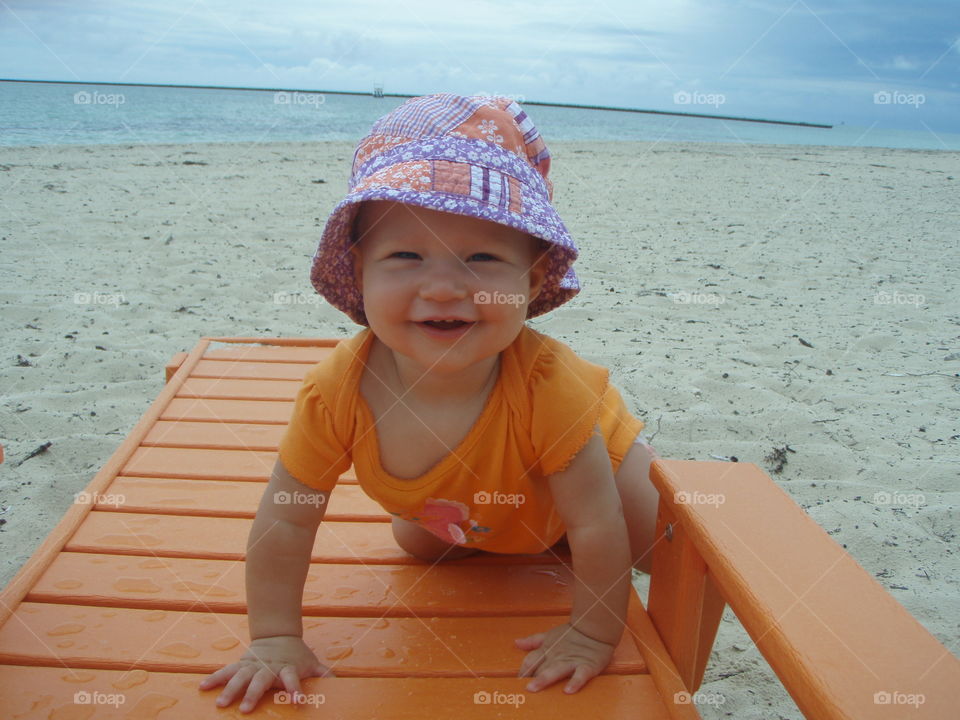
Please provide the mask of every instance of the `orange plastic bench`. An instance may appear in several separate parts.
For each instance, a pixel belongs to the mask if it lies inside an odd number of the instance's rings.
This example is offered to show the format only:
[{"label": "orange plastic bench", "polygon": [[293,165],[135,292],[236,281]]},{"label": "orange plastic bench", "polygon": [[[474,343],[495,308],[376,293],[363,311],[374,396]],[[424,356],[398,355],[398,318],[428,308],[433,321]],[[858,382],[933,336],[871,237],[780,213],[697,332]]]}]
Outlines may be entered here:
[{"label": "orange plastic bench", "polygon": [[[317,537],[303,599],[305,639],[339,677],[306,679],[302,709],[270,693],[251,717],[398,718],[698,718],[691,694],[699,687],[725,602],[729,604],[807,718],[949,718],[960,708],[960,663],[755,465],[657,460],[652,477],[662,497],[647,610],[636,595],[630,601],[627,629],[607,671],[574,696],[562,694],[562,683],[536,694],[523,691],[527,680],[515,677],[524,653],[511,640],[561,623],[571,609],[570,556],[482,556],[431,567],[408,557],[393,542],[388,516],[361,492],[351,471],[341,478]],[[177,354],[167,368],[167,384],[151,407],[0,597],[0,714],[5,718],[126,718],[241,717],[236,706],[218,711],[212,693],[196,689],[203,676],[237,658],[247,640],[242,562],[247,534],[302,376],[338,341],[204,337],[190,353]]]}]

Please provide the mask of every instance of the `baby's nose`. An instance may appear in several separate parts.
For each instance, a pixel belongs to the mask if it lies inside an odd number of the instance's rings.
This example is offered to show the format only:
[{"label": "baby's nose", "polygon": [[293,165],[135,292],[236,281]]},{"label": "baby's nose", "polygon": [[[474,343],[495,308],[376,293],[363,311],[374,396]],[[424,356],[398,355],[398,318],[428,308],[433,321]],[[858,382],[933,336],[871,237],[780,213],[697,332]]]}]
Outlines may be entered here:
[{"label": "baby's nose", "polygon": [[431,267],[427,268],[420,284],[420,294],[422,298],[440,302],[445,301],[463,299],[469,294],[468,282],[470,273],[465,264],[458,260],[431,263]]}]

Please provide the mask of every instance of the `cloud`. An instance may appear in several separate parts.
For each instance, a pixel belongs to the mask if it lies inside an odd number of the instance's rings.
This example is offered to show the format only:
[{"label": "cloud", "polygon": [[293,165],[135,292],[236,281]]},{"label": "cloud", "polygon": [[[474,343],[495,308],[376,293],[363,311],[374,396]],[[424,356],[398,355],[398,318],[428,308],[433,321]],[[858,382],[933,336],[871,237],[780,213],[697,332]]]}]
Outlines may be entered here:
[{"label": "cloud", "polygon": [[[675,90],[724,93],[730,113],[816,120],[841,115],[870,117],[863,99],[885,85],[938,97],[924,111],[946,117],[957,104],[958,37],[941,35],[941,28],[953,28],[954,17],[947,2],[920,0],[905,13],[900,0],[672,0],[554,0],[549,4],[486,0],[456,4],[435,0],[353,0],[347,3],[319,3],[313,0],[141,0],[131,4],[100,0],[78,3],[55,0],[6,0],[0,6],[0,62],[9,77],[249,86],[365,91],[381,80],[387,92],[417,93],[441,90],[469,93],[485,90],[545,101],[670,109]],[[863,84],[863,92],[845,99],[842,89]]]},{"label": "cloud", "polygon": [[894,59],[883,65],[883,69],[889,69],[901,71],[914,71],[921,68],[922,64],[919,62],[901,55],[897,55]]}]

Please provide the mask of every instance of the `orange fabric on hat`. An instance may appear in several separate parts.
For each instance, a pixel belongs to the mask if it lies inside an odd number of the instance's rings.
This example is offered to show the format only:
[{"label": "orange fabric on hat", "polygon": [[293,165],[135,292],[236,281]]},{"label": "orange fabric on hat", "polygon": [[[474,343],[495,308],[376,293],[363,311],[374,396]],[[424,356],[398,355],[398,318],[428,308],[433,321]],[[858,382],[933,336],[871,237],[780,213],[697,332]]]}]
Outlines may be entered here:
[{"label": "orange fabric on hat", "polygon": [[381,466],[374,418],[360,391],[360,382],[373,337],[369,328],[338,344],[332,355],[309,371],[299,392],[290,423],[280,443],[280,459],[290,474],[306,485],[324,491],[333,490],[339,476],[353,464],[362,489],[390,513],[416,523],[448,542],[501,553],[538,553],[553,545],[566,532],[552,501],[547,476],[564,469],[589,439],[596,424],[601,428],[614,472],[644,426],[626,407],[618,391],[608,383],[608,370],[580,358],[566,345],[525,326],[515,340],[501,355],[500,374],[480,416],[460,444],[422,476],[412,479],[395,478]]}]

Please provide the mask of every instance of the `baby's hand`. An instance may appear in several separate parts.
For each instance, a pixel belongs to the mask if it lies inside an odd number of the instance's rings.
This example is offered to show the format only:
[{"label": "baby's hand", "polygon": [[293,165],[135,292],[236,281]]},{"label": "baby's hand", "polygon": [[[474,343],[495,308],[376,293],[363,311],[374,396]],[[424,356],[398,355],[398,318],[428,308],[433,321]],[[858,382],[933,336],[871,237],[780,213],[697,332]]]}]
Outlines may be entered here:
[{"label": "baby's hand", "polygon": [[321,663],[300,636],[277,636],[254,640],[245,654],[241,659],[211,674],[200,683],[200,689],[204,691],[227,683],[224,689],[217,698],[216,704],[221,707],[228,706],[247,688],[238,710],[244,713],[251,712],[263,694],[271,687],[283,688],[295,699],[301,691],[299,679],[313,676],[335,677],[332,671]]},{"label": "baby's hand", "polygon": [[527,685],[527,691],[536,692],[566,677],[572,676],[563,690],[568,693],[574,693],[581,689],[587,682],[606,668],[612,658],[614,647],[581,634],[567,622],[544,633],[540,633],[514,640],[518,648],[529,651],[523,662],[518,676],[535,678]]}]

